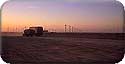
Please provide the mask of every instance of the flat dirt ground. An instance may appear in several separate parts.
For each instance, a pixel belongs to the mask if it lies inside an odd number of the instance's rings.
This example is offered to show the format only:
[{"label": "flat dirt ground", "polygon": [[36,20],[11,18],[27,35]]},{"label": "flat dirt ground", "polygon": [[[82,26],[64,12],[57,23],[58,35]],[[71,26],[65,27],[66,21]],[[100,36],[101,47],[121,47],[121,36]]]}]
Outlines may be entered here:
[{"label": "flat dirt ground", "polygon": [[[123,56],[123,49],[125,46],[123,43],[125,42],[124,40],[120,40],[106,39],[100,39],[84,38],[66,37],[32,37],[14,36],[3,36],[2,39],[2,58],[7,62],[23,62],[25,63],[30,62],[34,62],[34,64],[36,64],[39,62],[81,62],[89,64],[92,63],[98,64],[96,62],[100,62],[99,64],[101,64],[105,62],[117,62],[121,60],[122,60]],[[36,61],[37,63],[35,63]]]}]

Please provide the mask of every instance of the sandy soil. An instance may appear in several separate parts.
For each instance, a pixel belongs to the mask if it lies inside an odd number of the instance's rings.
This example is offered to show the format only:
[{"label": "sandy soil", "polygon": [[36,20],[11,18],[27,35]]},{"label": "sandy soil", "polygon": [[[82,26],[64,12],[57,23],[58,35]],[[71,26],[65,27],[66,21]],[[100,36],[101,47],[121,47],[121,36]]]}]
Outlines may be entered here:
[{"label": "sandy soil", "polygon": [[[90,63],[98,62],[102,64],[102,63],[107,62],[111,63],[121,61],[123,57],[123,48],[125,47],[124,40],[120,40],[104,39],[96,39],[84,38],[60,37],[32,37],[14,36],[6,36],[2,37],[2,58],[7,62],[23,62],[27,63],[28,62],[61,62],[81,62],[89,64],[88,63],[88,62]],[[96,64],[98,63],[94,63]]]}]

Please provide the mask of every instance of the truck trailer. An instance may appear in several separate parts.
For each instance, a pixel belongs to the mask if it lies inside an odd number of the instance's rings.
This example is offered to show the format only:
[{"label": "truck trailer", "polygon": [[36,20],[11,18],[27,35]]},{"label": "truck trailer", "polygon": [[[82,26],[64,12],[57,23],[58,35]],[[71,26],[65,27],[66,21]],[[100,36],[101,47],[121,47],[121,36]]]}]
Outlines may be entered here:
[{"label": "truck trailer", "polygon": [[23,36],[28,36],[26,37],[32,36],[30,37],[35,36],[42,36],[43,34],[43,27],[29,27],[29,29],[25,29],[23,33]]}]

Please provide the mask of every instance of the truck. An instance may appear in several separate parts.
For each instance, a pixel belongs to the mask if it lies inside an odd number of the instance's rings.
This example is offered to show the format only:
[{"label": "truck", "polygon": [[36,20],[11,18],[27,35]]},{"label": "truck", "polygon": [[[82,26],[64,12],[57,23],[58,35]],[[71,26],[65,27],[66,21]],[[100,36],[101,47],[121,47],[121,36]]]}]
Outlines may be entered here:
[{"label": "truck", "polygon": [[29,29],[25,29],[23,33],[23,36],[28,36],[26,37],[32,36],[30,37],[35,36],[42,36],[43,34],[43,27],[29,27]]}]

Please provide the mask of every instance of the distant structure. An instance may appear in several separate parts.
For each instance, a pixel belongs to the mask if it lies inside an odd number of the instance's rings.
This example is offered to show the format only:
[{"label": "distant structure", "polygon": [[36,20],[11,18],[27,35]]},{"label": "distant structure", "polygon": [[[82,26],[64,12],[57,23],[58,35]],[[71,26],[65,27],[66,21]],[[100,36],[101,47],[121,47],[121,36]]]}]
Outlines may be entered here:
[{"label": "distant structure", "polygon": [[69,24],[69,32],[71,32],[71,26]]},{"label": "distant structure", "polygon": [[66,25],[65,23],[64,28],[64,32],[82,32],[82,30],[73,26],[69,25]]}]

